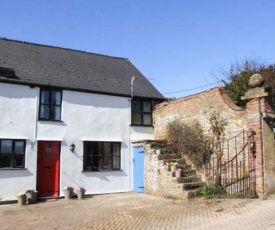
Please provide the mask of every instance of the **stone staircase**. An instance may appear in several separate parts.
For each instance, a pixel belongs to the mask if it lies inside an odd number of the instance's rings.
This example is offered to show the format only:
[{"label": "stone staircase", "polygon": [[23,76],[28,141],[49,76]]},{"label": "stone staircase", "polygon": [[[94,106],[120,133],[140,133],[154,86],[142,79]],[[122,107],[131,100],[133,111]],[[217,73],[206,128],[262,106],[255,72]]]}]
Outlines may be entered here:
[{"label": "stone staircase", "polygon": [[[186,159],[182,159],[181,154],[171,153],[169,146],[164,146],[166,147],[162,147],[160,154],[157,155],[158,159],[159,172],[160,176],[159,180],[164,180],[167,185],[172,187],[179,192],[174,191],[170,191],[166,197],[176,198],[183,199],[189,199],[194,197],[200,195],[200,190],[205,184],[205,182],[202,182],[201,177],[197,174],[197,170],[193,168],[191,164],[188,164]],[[177,167],[171,165],[171,162],[176,163]]]}]

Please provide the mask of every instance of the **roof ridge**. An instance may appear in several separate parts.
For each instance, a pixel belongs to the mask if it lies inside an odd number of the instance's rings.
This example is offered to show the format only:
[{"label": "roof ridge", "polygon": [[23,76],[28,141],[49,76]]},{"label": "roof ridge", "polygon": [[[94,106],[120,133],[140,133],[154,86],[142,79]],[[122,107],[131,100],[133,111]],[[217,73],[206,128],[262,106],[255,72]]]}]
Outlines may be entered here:
[{"label": "roof ridge", "polygon": [[38,43],[24,41],[13,39],[6,38],[2,37],[0,37],[0,40],[3,40],[15,42],[27,44],[38,46],[53,48],[61,49],[71,51],[83,53],[96,55],[100,56],[104,56],[106,57],[119,59],[128,60],[128,58],[119,57],[107,55],[101,54],[90,52],[85,51],[81,50],[74,49],[70,48],[60,47],[51,45],[47,45]]}]

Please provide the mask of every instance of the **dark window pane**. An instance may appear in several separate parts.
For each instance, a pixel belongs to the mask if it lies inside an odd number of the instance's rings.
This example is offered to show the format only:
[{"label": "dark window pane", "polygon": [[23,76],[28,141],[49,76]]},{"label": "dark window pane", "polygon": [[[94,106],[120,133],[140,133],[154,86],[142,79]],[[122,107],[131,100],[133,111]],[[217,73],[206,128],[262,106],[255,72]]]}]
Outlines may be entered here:
[{"label": "dark window pane", "polygon": [[2,140],[1,143],[1,151],[2,155],[3,153],[8,154],[12,154],[12,140]]},{"label": "dark window pane", "polygon": [[102,170],[102,157],[100,156],[96,156],[98,157],[94,157],[93,160],[93,167],[92,165],[93,170],[99,171],[97,170]]},{"label": "dark window pane", "polygon": [[60,121],[61,119],[61,113],[62,95],[62,91],[54,90],[42,90],[44,89],[41,90],[40,107],[39,117],[40,119],[55,120]]},{"label": "dark window pane", "polygon": [[17,167],[23,167],[24,165],[24,155],[20,154],[15,154],[14,159],[14,166]]},{"label": "dark window pane", "polygon": [[24,154],[25,150],[24,149],[24,141],[15,141],[15,148],[14,152],[17,154]]},{"label": "dark window pane", "polygon": [[107,142],[106,142],[104,143],[103,144],[103,155],[107,156],[111,156],[111,143]]},{"label": "dark window pane", "polygon": [[120,169],[120,157],[113,157],[113,169]]},{"label": "dark window pane", "polygon": [[84,168],[87,170],[91,170],[92,168],[92,159],[94,159],[90,156],[86,156],[88,157],[85,157],[85,162],[84,160],[85,164]]},{"label": "dark window pane", "polygon": [[96,171],[117,169],[116,170],[120,169],[120,143],[114,142],[84,142],[84,170]]},{"label": "dark window pane", "polygon": [[146,125],[151,125],[152,124],[151,115],[152,114],[143,114],[143,124]]},{"label": "dark window pane", "polygon": [[113,156],[120,156],[120,144],[118,143],[113,143]]},{"label": "dark window pane", "polygon": [[112,169],[111,164],[111,157],[104,157],[103,160],[103,170],[111,170]]},{"label": "dark window pane", "polygon": [[59,91],[52,91],[51,98],[51,104],[54,105],[61,105],[61,92]]},{"label": "dark window pane", "polygon": [[132,103],[132,110],[135,112],[140,112],[141,110],[141,101],[133,100]]},{"label": "dark window pane", "polygon": [[144,101],[143,104],[143,112],[151,112],[151,102]]},{"label": "dark window pane", "polygon": [[136,99],[132,100],[132,124],[135,125],[152,125],[152,105],[153,101],[146,99]]},{"label": "dark window pane", "polygon": [[26,142],[22,140],[7,140],[4,139],[0,140],[1,145],[0,154],[0,168],[13,168],[24,167],[25,159],[25,144]]},{"label": "dark window pane", "polygon": [[0,168],[11,168],[12,166],[12,157],[7,155],[3,155],[1,156],[0,157]]},{"label": "dark window pane", "polygon": [[96,144],[97,146],[96,145],[97,150],[95,155],[100,156],[101,156],[103,152],[102,147],[102,143],[100,142]]},{"label": "dark window pane", "polygon": [[59,106],[55,106],[53,109],[53,119],[56,120],[61,120],[61,107]]},{"label": "dark window pane", "polygon": [[40,110],[40,118],[45,119],[49,119],[49,106],[45,105],[41,105]]},{"label": "dark window pane", "polygon": [[44,104],[49,104],[50,103],[49,100],[49,95],[50,95],[49,91],[47,91],[43,90],[42,92],[41,90],[41,103]]},{"label": "dark window pane", "polygon": [[141,124],[141,114],[139,113],[133,113],[132,116],[132,123],[135,124]]}]

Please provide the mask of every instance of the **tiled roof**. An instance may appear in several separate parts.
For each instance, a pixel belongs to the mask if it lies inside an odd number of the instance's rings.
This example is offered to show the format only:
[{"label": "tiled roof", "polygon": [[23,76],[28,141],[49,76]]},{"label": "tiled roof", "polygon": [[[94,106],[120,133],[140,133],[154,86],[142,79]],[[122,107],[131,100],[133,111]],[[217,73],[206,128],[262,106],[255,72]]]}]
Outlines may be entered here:
[{"label": "tiled roof", "polygon": [[135,96],[160,99],[164,98],[156,89],[128,59],[124,58],[120,58],[102,55],[81,51],[63,48],[48,46],[0,38],[0,68],[10,68],[14,70],[15,77],[8,77],[0,74],[0,81],[14,83],[30,85],[47,86],[58,87],[71,90],[90,92],[122,96],[131,96],[131,80],[134,75],[137,79],[134,82],[133,92]]}]

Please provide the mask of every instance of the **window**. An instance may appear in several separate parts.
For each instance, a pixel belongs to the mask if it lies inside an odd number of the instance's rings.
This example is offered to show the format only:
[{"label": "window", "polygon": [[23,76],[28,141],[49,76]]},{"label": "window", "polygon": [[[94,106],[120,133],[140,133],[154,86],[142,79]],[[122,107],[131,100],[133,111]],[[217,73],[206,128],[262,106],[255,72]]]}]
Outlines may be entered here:
[{"label": "window", "polygon": [[132,125],[138,125],[151,126],[152,124],[152,101],[148,100],[137,99],[133,99],[132,102]]},{"label": "window", "polygon": [[119,142],[96,142],[86,141],[88,142],[84,142],[84,165],[83,170],[86,171],[95,171],[120,170],[120,157],[121,143]]},{"label": "window", "polygon": [[60,121],[61,119],[61,113],[62,95],[62,91],[60,90],[45,89],[41,89],[40,94],[40,102],[39,119],[43,120],[47,120]]},{"label": "window", "polygon": [[24,140],[18,140],[4,139],[0,139],[0,168],[24,168],[25,166],[25,151],[26,141]]}]

